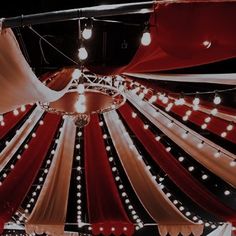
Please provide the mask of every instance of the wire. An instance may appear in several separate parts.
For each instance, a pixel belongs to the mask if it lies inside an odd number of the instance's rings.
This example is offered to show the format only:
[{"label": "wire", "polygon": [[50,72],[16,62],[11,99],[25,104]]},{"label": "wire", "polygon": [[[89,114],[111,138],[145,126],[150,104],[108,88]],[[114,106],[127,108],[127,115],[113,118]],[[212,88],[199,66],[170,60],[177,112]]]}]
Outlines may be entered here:
[{"label": "wire", "polygon": [[33,30],[32,26],[28,26],[30,30],[36,34],[36,35],[50,46],[60,54],[66,58],[73,63],[77,65],[79,65],[79,63],[75,61],[60,50],[52,44],[46,39],[41,35],[34,29]]},{"label": "wire", "polygon": [[[236,91],[236,87],[233,87],[233,88],[218,90],[210,91],[200,92],[188,93],[183,93],[185,92],[181,93],[184,95],[199,95],[210,94],[219,93],[223,93],[232,91]],[[176,94],[178,93],[174,93],[172,94]]]}]

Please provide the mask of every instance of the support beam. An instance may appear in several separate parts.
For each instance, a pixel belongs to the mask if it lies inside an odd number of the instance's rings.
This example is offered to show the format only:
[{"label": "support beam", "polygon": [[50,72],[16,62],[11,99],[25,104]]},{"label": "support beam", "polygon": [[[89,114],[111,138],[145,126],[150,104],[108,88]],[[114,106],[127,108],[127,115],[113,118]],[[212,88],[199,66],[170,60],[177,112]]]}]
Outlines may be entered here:
[{"label": "support beam", "polygon": [[27,15],[23,15],[15,17],[5,18],[3,22],[3,28],[9,28],[20,27],[29,25],[42,24],[63,21],[72,20],[76,20],[80,18],[101,17],[115,16],[119,15],[134,14],[139,14],[148,13],[153,11],[153,7],[154,1],[149,1],[147,2],[129,3],[123,4],[119,4],[105,5],[89,7],[73,9],[56,11]]}]

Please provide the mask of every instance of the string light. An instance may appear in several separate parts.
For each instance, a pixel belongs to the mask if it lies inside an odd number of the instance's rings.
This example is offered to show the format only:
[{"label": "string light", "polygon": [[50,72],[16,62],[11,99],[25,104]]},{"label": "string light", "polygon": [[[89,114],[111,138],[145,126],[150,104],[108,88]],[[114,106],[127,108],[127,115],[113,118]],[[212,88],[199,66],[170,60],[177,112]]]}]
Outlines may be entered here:
[{"label": "string light", "polygon": [[85,27],[83,31],[82,32],[82,37],[87,40],[91,38],[92,36],[92,27],[90,26],[89,28],[86,24]]},{"label": "string light", "polygon": [[149,27],[147,23],[143,33],[141,40],[141,44],[144,46],[146,46],[150,45],[151,41],[151,35],[149,31]]},{"label": "string light", "polygon": [[78,51],[78,58],[83,61],[84,60],[86,60],[88,56],[88,53],[85,47],[83,47],[83,46],[79,48]]},{"label": "string light", "polygon": [[200,104],[200,99],[196,96],[193,101],[193,105],[197,106],[198,105]]},{"label": "string light", "polygon": [[[158,112],[158,114],[161,114],[171,121],[171,119],[165,115],[162,111],[155,107],[155,105],[152,105],[149,100],[144,100],[150,105],[156,109],[155,112],[153,112],[153,115],[156,119],[156,115],[155,113]],[[196,138],[200,139],[200,143],[197,144],[197,146],[200,150],[202,148],[205,142],[199,138],[198,137]],[[234,164],[236,165],[232,159],[233,158],[225,153],[224,154],[230,159],[230,165],[234,166]],[[218,158],[221,154],[221,152],[216,150],[216,152],[212,154],[214,157]],[[163,100],[165,96],[166,95],[162,93],[157,93],[158,97],[158,98]],[[211,115],[213,115],[217,113],[218,112],[217,108],[213,108],[211,112]],[[209,122],[208,123],[211,121],[211,117],[210,116],[205,118],[205,122]],[[229,127],[228,129],[232,130],[233,128],[233,122],[230,122]],[[190,110],[189,110],[185,112],[189,115],[191,115],[192,111]],[[224,137],[227,135],[227,132],[222,132],[224,133],[220,135]],[[187,137],[186,136],[184,132],[183,133],[181,136],[183,138]],[[204,124],[202,127],[203,129],[207,127],[207,124]],[[215,149],[212,145],[207,143],[207,145],[208,145]],[[171,126],[169,122],[167,125],[169,127]],[[178,127],[179,125],[174,122],[172,123],[176,124]],[[188,116],[185,115],[185,116],[188,120]],[[183,129],[185,129],[181,127],[181,126],[179,127]],[[195,135],[191,133],[191,134],[195,136]],[[140,86],[138,85],[137,85],[135,86]],[[227,128],[226,129],[228,132]],[[156,137],[155,139],[157,140]],[[231,163],[232,161],[232,165]],[[185,131],[186,133],[186,130]],[[159,141],[159,138],[158,139]]]},{"label": "string light", "polygon": [[214,100],[213,101],[215,105],[217,105],[221,103],[221,99],[219,95],[216,93],[214,97]]}]

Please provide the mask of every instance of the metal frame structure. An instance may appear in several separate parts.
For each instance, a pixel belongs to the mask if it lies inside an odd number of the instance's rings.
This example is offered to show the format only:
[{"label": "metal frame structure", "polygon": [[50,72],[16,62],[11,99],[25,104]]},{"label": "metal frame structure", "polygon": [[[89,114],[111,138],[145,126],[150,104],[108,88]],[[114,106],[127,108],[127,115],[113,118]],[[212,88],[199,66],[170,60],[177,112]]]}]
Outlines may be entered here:
[{"label": "metal frame structure", "polygon": [[83,18],[100,17],[115,16],[119,15],[136,14],[141,14],[153,12],[153,7],[154,1],[148,1],[144,2],[128,3],[123,4],[119,4],[103,5],[90,7],[80,8],[65,10],[56,11],[41,13],[11,17],[2,19],[2,24],[3,28],[9,28],[20,27],[30,25],[42,24],[55,22],[71,20],[75,20]]}]

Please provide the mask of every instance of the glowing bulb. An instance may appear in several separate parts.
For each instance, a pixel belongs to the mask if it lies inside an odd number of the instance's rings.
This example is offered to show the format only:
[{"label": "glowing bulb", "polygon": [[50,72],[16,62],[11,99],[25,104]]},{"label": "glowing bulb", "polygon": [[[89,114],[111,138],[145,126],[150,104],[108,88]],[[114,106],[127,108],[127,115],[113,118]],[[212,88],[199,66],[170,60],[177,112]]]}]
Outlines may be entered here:
[{"label": "glowing bulb", "polygon": [[187,169],[191,172],[195,169],[193,168],[195,167],[191,166]]},{"label": "glowing bulb", "polygon": [[75,105],[75,108],[78,113],[85,113],[86,109],[86,107],[83,103],[82,105],[78,100]]},{"label": "glowing bulb", "polygon": [[231,124],[229,124],[226,129],[228,130],[226,131],[231,131],[233,129],[233,125]]},{"label": "glowing bulb", "polygon": [[79,84],[77,88],[77,90],[79,94],[83,94],[85,90],[84,84]]},{"label": "glowing bulb", "polygon": [[175,105],[183,105],[185,103],[185,99],[184,98],[180,98],[175,101]]},{"label": "glowing bulb", "polygon": [[191,110],[187,110],[186,113],[187,116],[190,116],[192,112]]},{"label": "glowing bulb", "polygon": [[132,118],[136,118],[137,117],[137,113],[133,112],[132,113]]},{"label": "glowing bulb", "polygon": [[91,38],[92,34],[92,29],[90,28],[85,28],[82,32],[82,37],[87,40]]},{"label": "glowing bulb", "polygon": [[211,114],[214,116],[217,114],[218,110],[219,109],[215,108],[211,110]]},{"label": "glowing bulb", "polygon": [[16,117],[19,113],[19,112],[16,108],[14,111],[13,109],[13,113]]},{"label": "glowing bulb", "polygon": [[202,179],[205,180],[209,177],[205,174],[203,176],[202,174]]},{"label": "glowing bulb", "polygon": [[234,160],[230,162],[230,166],[233,167],[235,167],[236,165],[236,161]]},{"label": "glowing bulb", "polygon": [[179,203],[177,202],[179,201],[175,200],[172,202],[176,205]]},{"label": "glowing bulb", "polygon": [[207,124],[203,124],[201,127],[202,129],[206,129],[207,128]]},{"label": "glowing bulb", "polygon": [[169,103],[165,109],[168,113],[169,112],[173,106],[173,103]]},{"label": "glowing bulb", "polygon": [[157,96],[155,95],[153,95],[149,100],[150,103],[154,103],[157,99]]},{"label": "glowing bulb", "polygon": [[226,132],[222,132],[221,135],[221,137],[225,138],[227,135],[227,133]]},{"label": "glowing bulb", "polygon": [[216,94],[213,101],[215,105],[216,104],[217,105],[221,103],[221,99],[219,95]]},{"label": "glowing bulb", "polygon": [[189,117],[187,116],[189,115],[186,115],[182,117],[183,121],[187,121]]},{"label": "glowing bulb", "polygon": [[197,97],[195,97],[193,101],[193,105],[199,105],[200,101],[201,100]]},{"label": "glowing bulb", "polygon": [[202,41],[204,42],[202,43],[205,48],[207,49],[211,47],[211,41],[207,40],[204,40],[206,41]]},{"label": "glowing bulb", "polygon": [[0,115],[0,121],[3,121],[3,115]]},{"label": "glowing bulb", "polygon": [[25,105],[22,105],[21,107],[21,111],[24,112],[26,109]]},{"label": "glowing bulb", "polygon": [[78,57],[80,60],[84,60],[87,59],[88,55],[87,50],[86,51],[85,47],[81,47],[80,49],[79,47],[78,53]]},{"label": "glowing bulb", "polygon": [[75,79],[77,79],[81,77],[82,73],[80,69],[75,69],[72,74],[72,78]]},{"label": "glowing bulb", "polygon": [[206,119],[205,117],[205,122],[208,123],[211,121],[211,117],[207,117]]},{"label": "glowing bulb", "polygon": [[185,161],[184,160],[184,156],[183,158],[182,156],[178,158],[179,162]]},{"label": "glowing bulb", "polygon": [[169,97],[164,97],[162,101],[164,104],[167,104],[169,99],[167,98]]},{"label": "glowing bulb", "polygon": [[227,191],[224,191],[224,195],[227,195],[225,196],[230,195],[230,191],[229,190],[225,190]]},{"label": "glowing bulb", "polygon": [[144,32],[141,39],[141,43],[143,46],[147,46],[150,45],[151,41],[151,37],[150,32]]}]

